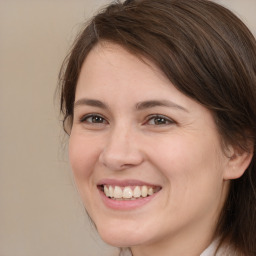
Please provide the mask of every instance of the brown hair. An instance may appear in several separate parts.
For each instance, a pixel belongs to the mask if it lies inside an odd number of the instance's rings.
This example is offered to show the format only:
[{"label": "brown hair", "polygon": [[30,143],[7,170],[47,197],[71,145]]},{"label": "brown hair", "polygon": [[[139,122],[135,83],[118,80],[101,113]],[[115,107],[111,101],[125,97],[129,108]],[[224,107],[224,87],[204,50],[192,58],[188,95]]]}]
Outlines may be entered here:
[{"label": "brown hair", "polygon": [[[244,150],[248,150],[248,140],[255,149],[256,131],[256,41],[245,25],[232,13],[224,7],[210,1],[203,0],[128,0],[123,3],[117,2],[110,5],[91,20],[77,38],[73,47],[62,68],[60,75],[61,101],[61,110],[64,116],[64,127],[67,121],[72,126],[74,100],[77,80],[83,63],[90,50],[100,41],[109,41],[121,45],[133,54],[145,57],[153,62],[159,67],[178,90],[211,110],[215,119],[220,134],[226,144],[230,143],[240,147]],[[215,236],[220,238],[220,244],[227,241],[243,255],[256,255],[256,157],[254,152],[252,161],[242,177],[231,182],[230,190],[218,223]]]}]

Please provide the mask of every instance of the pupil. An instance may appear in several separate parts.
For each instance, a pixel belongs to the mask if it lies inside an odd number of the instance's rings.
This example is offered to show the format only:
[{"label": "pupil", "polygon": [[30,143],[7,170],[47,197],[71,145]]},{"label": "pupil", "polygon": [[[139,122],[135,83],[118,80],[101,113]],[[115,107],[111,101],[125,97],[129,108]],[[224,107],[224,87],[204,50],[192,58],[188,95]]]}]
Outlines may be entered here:
[{"label": "pupil", "polygon": [[97,116],[94,116],[92,119],[93,122],[97,123],[101,123],[102,122],[102,118]]},{"label": "pupil", "polygon": [[158,117],[158,119],[157,117],[155,121],[156,123],[157,124],[161,124],[165,123],[165,119],[160,117]]}]

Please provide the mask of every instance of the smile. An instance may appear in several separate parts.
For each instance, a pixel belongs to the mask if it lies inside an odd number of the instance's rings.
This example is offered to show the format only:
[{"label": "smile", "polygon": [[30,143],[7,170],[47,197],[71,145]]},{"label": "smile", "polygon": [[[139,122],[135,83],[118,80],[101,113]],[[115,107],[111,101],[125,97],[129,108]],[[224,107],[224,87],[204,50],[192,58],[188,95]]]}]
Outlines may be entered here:
[{"label": "smile", "polygon": [[125,186],[123,187],[115,185],[100,185],[100,190],[104,192],[105,196],[114,200],[134,200],[142,198],[148,197],[159,191],[161,189],[160,187],[144,185],[140,186]]}]

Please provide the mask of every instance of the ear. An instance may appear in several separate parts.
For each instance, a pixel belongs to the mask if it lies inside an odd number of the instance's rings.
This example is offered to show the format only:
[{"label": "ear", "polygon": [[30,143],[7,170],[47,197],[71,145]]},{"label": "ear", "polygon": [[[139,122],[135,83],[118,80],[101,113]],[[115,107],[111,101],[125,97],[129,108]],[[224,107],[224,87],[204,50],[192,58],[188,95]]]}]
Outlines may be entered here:
[{"label": "ear", "polygon": [[226,168],[224,172],[224,179],[227,180],[237,179],[241,177],[244,173],[250,164],[253,156],[253,145],[250,145],[249,150],[247,151],[237,146],[230,146],[228,149],[228,160]]}]

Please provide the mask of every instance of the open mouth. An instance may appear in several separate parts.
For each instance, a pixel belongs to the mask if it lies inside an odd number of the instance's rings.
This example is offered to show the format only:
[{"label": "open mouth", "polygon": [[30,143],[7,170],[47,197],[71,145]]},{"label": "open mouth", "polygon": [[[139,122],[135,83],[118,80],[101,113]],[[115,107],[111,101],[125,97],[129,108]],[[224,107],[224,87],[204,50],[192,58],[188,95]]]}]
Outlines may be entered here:
[{"label": "open mouth", "polygon": [[109,185],[103,184],[98,186],[98,187],[105,195],[105,196],[114,200],[136,200],[142,198],[148,197],[156,193],[161,190],[161,187],[155,186],[150,186],[146,185],[140,186],[124,186],[124,187],[113,185]]}]

